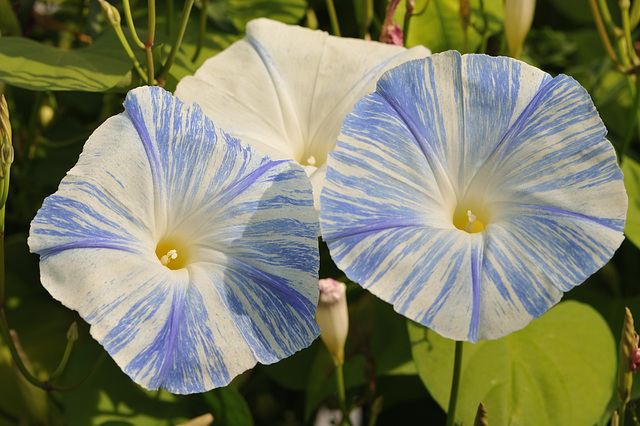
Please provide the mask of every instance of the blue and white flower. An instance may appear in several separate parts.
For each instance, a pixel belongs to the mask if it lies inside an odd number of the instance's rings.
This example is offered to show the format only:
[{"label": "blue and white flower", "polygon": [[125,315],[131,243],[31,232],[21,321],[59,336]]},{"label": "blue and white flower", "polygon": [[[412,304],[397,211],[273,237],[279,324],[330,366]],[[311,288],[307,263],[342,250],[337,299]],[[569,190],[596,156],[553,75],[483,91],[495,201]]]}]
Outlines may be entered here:
[{"label": "blue and white flower", "polygon": [[148,389],[164,388],[175,393],[199,392],[228,384],[232,378],[259,362],[266,364],[275,362],[309,345],[320,334],[314,318],[318,297],[317,214],[313,206],[312,191],[304,171],[292,161],[273,161],[215,127],[196,105],[188,107],[162,89],[143,87],[130,92],[125,102],[125,112],[107,120],[88,140],[77,164],[67,174],[56,193],[47,198],[32,223],[28,242],[32,251],[40,255],[41,282],[54,298],[80,313],[91,326],[91,333],[133,380]]},{"label": "blue and white flower", "polygon": [[325,163],[328,154],[335,146],[343,119],[361,97],[374,91],[376,82],[383,72],[410,59],[421,58],[430,54],[429,50],[421,46],[410,49],[375,42],[331,36],[325,33],[262,18],[247,23],[246,37],[204,63],[193,77],[186,77],[179,82],[175,95],[183,101],[198,103],[206,114],[231,135],[237,137],[275,159],[293,159],[304,167],[311,180],[317,202],[326,170]]},{"label": "blue and white flower", "polygon": [[326,180],[321,198],[320,225],[334,260],[347,276],[391,304],[400,313],[451,339],[461,340],[496,339],[521,328],[557,303],[564,293],[579,284],[605,264],[622,241],[628,199],[612,145],[605,139],[606,130],[585,90],[569,76],[553,77],[518,60],[449,52],[409,62],[389,71],[379,80],[376,92],[363,98],[345,120],[336,150],[329,156]]}]

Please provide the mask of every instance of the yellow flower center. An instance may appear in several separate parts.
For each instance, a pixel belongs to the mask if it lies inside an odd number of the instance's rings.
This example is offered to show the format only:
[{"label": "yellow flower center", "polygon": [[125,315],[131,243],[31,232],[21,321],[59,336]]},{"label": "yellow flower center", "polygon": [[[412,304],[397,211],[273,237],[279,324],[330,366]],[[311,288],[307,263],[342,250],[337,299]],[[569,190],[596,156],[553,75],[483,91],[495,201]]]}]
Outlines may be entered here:
[{"label": "yellow flower center", "polygon": [[172,270],[182,269],[188,264],[189,256],[189,251],[184,243],[174,238],[168,238],[162,240],[157,244],[155,252],[161,264]]},{"label": "yellow flower center", "polygon": [[469,233],[477,233],[483,231],[485,228],[483,221],[479,220],[477,216],[470,210],[465,211],[457,209],[455,215],[454,213],[453,223],[456,228],[465,231]]}]

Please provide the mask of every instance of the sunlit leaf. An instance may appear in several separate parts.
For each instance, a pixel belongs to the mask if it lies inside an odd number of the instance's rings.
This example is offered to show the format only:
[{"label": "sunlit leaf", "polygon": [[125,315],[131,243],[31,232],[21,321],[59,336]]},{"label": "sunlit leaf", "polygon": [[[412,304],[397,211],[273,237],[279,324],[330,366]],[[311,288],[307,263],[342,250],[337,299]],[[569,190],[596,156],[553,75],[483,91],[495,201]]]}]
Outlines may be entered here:
[{"label": "sunlit leaf", "polygon": [[236,29],[243,31],[246,23],[253,19],[264,17],[280,21],[285,23],[294,24],[298,23],[304,15],[307,5],[307,0],[254,0],[250,1],[244,0],[218,0],[210,3],[209,10],[209,16],[217,22],[231,22]]},{"label": "sunlit leaf", "polygon": [[32,90],[46,90],[63,91],[70,90],[100,92],[108,90],[117,85],[133,66],[125,54],[115,35],[112,31],[108,31],[105,35],[101,37],[91,46],[84,48],[69,50],[65,50],[43,44],[29,39],[18,37],[4,37],[0,39],[0,80],[12,85]]},{"label": "sunlit leaf", "polygon": [[627,238],[636,246],[640,248],[640,165],[634,160],[629,157],[625,157],[622,165],[622,169],[624,174],[624,182],[629,198],[629,204],[627,214],[627,218],[624,232]]},{"label": "sunlit leaf", "polygon": [[[501,29],[504,13],[502,0],[484,0],[485,14],[481,12],[479,0],[471,0],[472,15],[466,43],[459,13],[460,0],[429,0],[427,10],[423,13],[411,18],[410,27],[407,37],[407,46],[423,45],[431,49],[433,53],[448,50],[457,50],[463,53],[468,52],[475,52],[481,45],[482,37],[478,30],[484,31],[486,26],[487,34],[495,33]],[[406,9],[405,0],[401,0],[395,15],[397,22],[402,23],[404,19]],[[424,7],[426,0],[417,0],[414,13],[420,12]]]},{"label": "sunlit leaf", "polygon": [[[560,304],[522,330],[495,341],[481,341],[476,344],[464,343],[461,377],[456,416],[457,421],[472,425],[479,402],[485,402],[491,423],[499,425],[514,424],[538,424],[543,425],[594,424],[605,410],[613,391],[616,369],[615,343],[608,326],[602,317],[590,306],[569,300]],[[454,342],[414,323],[409,323],[409,332],[413,347],[413,353],[420,376],[432,396],[444,410],[448,406],[453,367]]]}]

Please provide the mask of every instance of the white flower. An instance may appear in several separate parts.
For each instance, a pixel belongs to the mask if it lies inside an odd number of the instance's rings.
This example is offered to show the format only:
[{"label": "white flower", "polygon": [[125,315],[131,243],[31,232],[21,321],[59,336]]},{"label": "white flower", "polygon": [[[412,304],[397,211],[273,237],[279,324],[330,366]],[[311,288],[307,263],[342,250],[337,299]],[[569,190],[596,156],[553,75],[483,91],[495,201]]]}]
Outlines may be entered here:
[{"label": "white flower", "polygon": [[196,105],[188,108],[161,88],[142,87],[129,93],[124,104],[126,111],[104,122],[88,140],[77,164],[68,172],[56,193],[47,198],[33,221],[28,242],[32,251],[40,255],[41,282],[51,295],[80,314],[91,326],[91,333],[133,380],[148,389],[162,387],[174,393],[201,392],[225,384],[257,362],[271,364],[309,345],[320,332],[313,319],[318,296],[317,214],[313,206],[311,189],[304,171],[292,161],[273,161],[217,129]]},{"label": "white flower", "polygon": [[330,36],[325,32],[287,25],[263,18],[248,22],[246,37],[204,63],[193,77],[186,77],[179,83],[175,93],[183,102],[197,102],[206,114],[228,133],[242,140],[275,159],[293,159],[303,166],[310,177],[314,190],[314,198],[318,200],[326,168],[325,163],[328,154],[335,146],[343,119],[360,97],[375,90],[375,83],[383,72],[407,60],[426,56],[431,52],[421,46],[410,49],[374,42]]}]

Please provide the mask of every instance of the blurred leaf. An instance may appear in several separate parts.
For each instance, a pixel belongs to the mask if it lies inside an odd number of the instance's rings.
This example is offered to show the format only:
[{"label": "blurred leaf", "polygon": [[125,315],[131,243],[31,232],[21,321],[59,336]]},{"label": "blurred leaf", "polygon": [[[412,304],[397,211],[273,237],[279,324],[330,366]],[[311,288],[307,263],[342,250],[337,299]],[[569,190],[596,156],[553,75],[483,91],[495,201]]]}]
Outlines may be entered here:
[{"label": "blurred leaf", "polygon": [[[75,390],[62,392],[62,400],[68,425],[97,425],[110,424],[140,426],[150,425],[157,426],[171,425],[183,422],[208,412],[203,403],[201,407],[192,408],[194,402],[201,402],[201,395],[173,395],[164,390],[148,391],[135,384],[113,361],[108,355],[95,373],[81,386]],[[103,350],[101,346],[90,338],[75,351],[70,360],[64,383],[69,386],[80,382],[91,369]]]},{"label": "blurred leaf", "polygon": [[[523,329],[498,340],[464,344],[461,378],[456,419],[472,425],[479,401],[485,403],[492,424],[537,424],[541,425],[594,424],[606,409],[612,392],[616,373],[616,346],[608,326],[602,317],[590,306],[569,300],[558,305]],[[419,373],[429,392],[443,408],[448,406],[453,366],[454,342],[410,321],[409,332],[413,345],[413,353]]]},{"label": "blurred leaf", "polygon": [[224,23],[229,22],[239,31],[244,31],[246,25],[250,20],[262,17],[265,17],[290,24],[296,24],[304,17],[307,5],[307,0],[217,0],[210,3],[208,10],[208,15],[216,22],[224,26]]},{"label": "blurred leaf", "polygon": [[[422,15],[411,17],[410,28],[407,37],[407,47],[418,45],[424,45],[435,53],[447,50],[457,50],[463,53],[476,51],[480,46],[482,39],[481,34],[472,27],[484,30],[484,20],[481,13],[479,0],[470,1],[472,12],[471,25],[468,30],[468,38],[466,46],[459,12],[460,0],[430,0],[426,10]],[[487,33],[490,35],[501,31],[504,13],[502,0],[485,0],[484,5],[488,23]],[[405,0],[402,0],[397,9],[395,17],[397,22],[403,23],[406,9]],[[425,0],[417,0],[414,13],[421,11],[425,4]]]},{"label": "blurred leaf", "polygon": [[[30,254],[26,242],[26,234],[15,234],[5,240],[6,290],[6,316],[10,327],[17,331],[25,353],[30,359],[34,374],[43,379],[57,366],[66,345],[66,330],[76,317],[74,313],[61,306],[57,301],[53,300],[40,284],[37,263],[37,256]],[[30,419],[30,414],[25,406],[19,391],[19,386],[13,373],[11,358],[8,348],[0,337],[0,411]]]},{"label": "blurred leaf", "polygon": [[226,426],[243,425],[250,426],[254,424],[252,416],[248,406],[245,400],[242,396],[232,385],[225,387],[214,389],[204,394],[204,400],[208,403],[210,410],[214,417],[215,426]]},{"label": "blurred leaf", "polygon": [[9,0],[0,0],[0,35],[5,36],[18,36],[22,33],[19,22],[15,13]]},{"label": "blurred leaf", "polygon": [[625,229],[624,231],[626,236],[636,247],[640,247],[640,165],[636,161],[629,157],[625,157],[622,165],[622,169],[624,174],[624,182],[629,199],[629,204],[627,214]]},{"label": "blurred leaf", "polygon": [[31,90],[58,90],[62,91],[71,90],[95,92],[105,91],[110,89],[119,83],[132,67],[113,31],[108,32],[89,47],[71,50],[65,50],[43,44],[29,39],[18,37],[0,37],[0,79],[6,83]]}]

